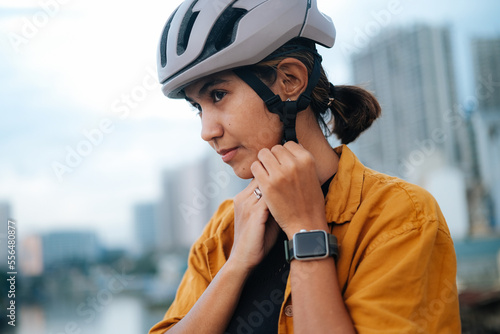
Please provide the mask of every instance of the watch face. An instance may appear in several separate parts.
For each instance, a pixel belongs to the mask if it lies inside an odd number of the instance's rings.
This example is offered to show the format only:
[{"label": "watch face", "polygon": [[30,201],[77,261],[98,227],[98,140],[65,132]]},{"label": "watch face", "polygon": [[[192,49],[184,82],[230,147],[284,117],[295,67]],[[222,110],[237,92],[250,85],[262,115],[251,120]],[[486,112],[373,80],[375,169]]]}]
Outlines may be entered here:
[{"label": "watch face", "polygon": [[294,237],[294,247],[295,257],[298,259],[316,258],[323,257],[327,257],[327,237],[326,232],[322,231],[311,231],[313,232],[301,233],[297,233]]}]

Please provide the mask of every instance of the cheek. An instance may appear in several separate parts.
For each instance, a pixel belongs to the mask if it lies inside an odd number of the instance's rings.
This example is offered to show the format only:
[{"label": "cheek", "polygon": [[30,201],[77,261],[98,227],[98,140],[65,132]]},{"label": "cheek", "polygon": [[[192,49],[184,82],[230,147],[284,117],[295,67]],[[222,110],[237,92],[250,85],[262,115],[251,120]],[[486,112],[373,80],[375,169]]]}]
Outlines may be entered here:
[{"label": "cheek", "polygon": [[262,125],[256,132],[256,142],[262,146],[267,148],[271,148],[275,145],[280,144],[282,136],[282,130],[283,132],[282,124],[279,120],[279,115],[271,114],[266,111],[261,123]]},{"label": "cheek", "polygon": [[282,134],[282,124],[277,114],[270,113],[267,109],[264,103],[260,97],[253,93],[241,98],[237,108],[239,112],[245,114],[240,114],[240,121],[237,126],[240,134],[246,136],[247,147],[253,147],[257,152],[263,148],[270,148],[281,142]]}]

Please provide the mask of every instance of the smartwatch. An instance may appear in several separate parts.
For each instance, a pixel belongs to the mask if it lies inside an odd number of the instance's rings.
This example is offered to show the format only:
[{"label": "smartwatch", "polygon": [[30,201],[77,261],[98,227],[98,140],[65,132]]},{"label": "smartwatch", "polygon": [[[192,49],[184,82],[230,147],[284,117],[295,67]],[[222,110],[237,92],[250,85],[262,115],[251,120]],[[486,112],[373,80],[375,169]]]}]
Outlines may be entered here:
[{"label": "smartwatch", "polygon": [[330,234],[323,230],[311,230],[313,231],[300,230],[300,232],[296,233],[291,240],[285,240],[285,256],[287,261],[289,262],[294,259],[302,261],[315,260],[326,258],[330,256],[334,257],[335,261],[338,257],[338,246],[336,237],[334,235]]}]

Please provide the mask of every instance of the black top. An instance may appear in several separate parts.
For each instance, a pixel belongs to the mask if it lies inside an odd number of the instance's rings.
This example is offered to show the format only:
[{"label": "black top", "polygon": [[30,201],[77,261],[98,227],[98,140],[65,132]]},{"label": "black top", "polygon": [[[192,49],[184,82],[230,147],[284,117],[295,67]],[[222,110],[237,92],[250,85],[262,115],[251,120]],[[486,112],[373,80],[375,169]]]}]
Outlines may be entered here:
[{"label": "black top", "polygon": [[[237,306],[225,333],[246,333],[273,334],[277,333],[280,312],[284,297],[287,279],[289,274],[290,266],[285,257],[284,242],[287,238],[286,234],[281,230],[275,244],[259,265],[258,264],[248,278],[243,289]],[[322,185],[322,190],[325,198],[334,175]]]}]

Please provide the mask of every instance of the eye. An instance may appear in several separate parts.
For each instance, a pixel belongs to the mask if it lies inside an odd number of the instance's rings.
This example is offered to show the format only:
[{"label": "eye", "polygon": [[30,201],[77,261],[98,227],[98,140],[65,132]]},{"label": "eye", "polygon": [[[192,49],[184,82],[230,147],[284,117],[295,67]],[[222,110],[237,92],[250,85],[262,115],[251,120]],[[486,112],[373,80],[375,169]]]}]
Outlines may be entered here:
[{"label": "eye", "polygon": [[195,109],[197,110],[197,115],[201,115],[202,109],[200,104],[196,103],[192,102],[194,103],[191,103],[191,106]]},{"label": "eye", "polygon": [[211,96],[214,102],[219,102],[225,97],[227,93],[223,91],[217,90],[215,90],[211,92]]}]

